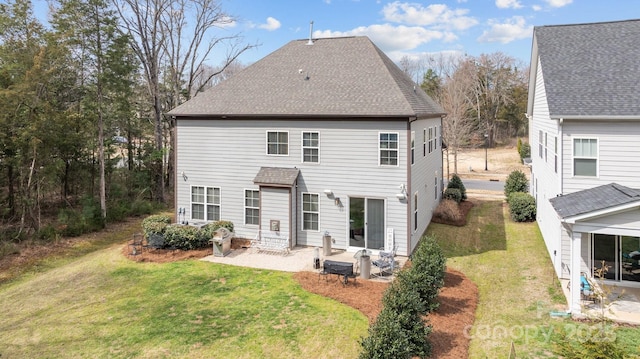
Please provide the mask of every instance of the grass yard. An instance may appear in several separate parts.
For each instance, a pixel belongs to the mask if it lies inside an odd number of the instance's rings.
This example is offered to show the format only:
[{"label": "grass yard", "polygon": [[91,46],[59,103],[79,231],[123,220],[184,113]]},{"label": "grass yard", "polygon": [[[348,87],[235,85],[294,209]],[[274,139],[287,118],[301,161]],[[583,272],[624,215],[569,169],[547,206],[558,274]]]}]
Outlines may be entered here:
[{"label": "grass yard", "polygon": [[103,358],[145,357],[150,358],[227,358],[298,358],[302,357],[355,358],[360,350],[359,339],[367,334],[368,319],[356,310],[329,299],[303,291],[290,273],[234,267],[192,260],[161,264],[132,262],[122,256],[118,246],[88,254],[53,269],[0,286],[0,307],[4,308],[0,325],[0,354],[3,358],[80,357]]},{"label": "grass yard", "polygon": [[[468,225],[461,227],[455,227],[439,224],[430,224],[427,233],[435,235],[448,258],[448,266],[461,271],[477,284],[480,296],[474,326],[468,331],[472,338],[469,358],[505,358],[509,356],[510,344],[514,342],[517,358],[553,358],[558,357],[549,350],[554,340],[558,340],[558,331],[574,334],[574,339],[582,339],[595,327],[594,323],[578,323],[570,320],[550,318],[549,311],[556,309],[565,309],[566,301],[556,278],[537,223],[515,223],[509,217],[508,210],[501,200],[482,200],[472,199],[476,205],[470,212]],[[636,328],[619,327],[612,329],[622,345],[630,355],[640,355],[640,334]]]}]

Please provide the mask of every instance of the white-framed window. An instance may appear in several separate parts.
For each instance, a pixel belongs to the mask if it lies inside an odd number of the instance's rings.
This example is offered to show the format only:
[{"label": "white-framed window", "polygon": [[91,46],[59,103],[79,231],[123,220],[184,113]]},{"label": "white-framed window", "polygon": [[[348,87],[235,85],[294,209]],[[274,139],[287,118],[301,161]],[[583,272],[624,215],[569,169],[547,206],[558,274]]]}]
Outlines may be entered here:
[{"label": "white-framed window", "polygon": [[259,225],[260,211],[260,198],[259,200],[260,195],[258,190],[245,190],[245,198],[244,202],[245,214],[245,224],[254,225]]},{"label": "white-framed window", "polygon": [[438,200],[438,174],[436,171],[434,179],[434,199]]},{"label": "white-framed window", "polygon": [[414,232],[417,230],[418,226],[418,192],[415,192],[414,195],[414,229],[413,227]]},{"label": "white-framed window", "polygon": [[423,156],[426,156],[427,137],[427,130],[425,127],[423,130]]},{"label": "white-framed window", "polygon": [[558,137],[556,136],[554,136],[554,170],[556,174],[558,171]]},{"label": "white-framed window", "polygon": [[434,151],[437,150],[438,146],[438,130],[438,126],[435,126],[434,129]]},{"label": "white-framed window", "polygon": [[432,153],[433,149],[433,128],[431,127],[430,126],[428,130],[429,132],[429,153]]},{"label": "white-framed window", "polygon": [[379,133],[379,164],[384,165],[397,166],[399,154],[398,153],[399,145],[398,141],[399,135],[398,133]]},{"label": "white-framed window", "polygon": [[573,138],[573,172],[574,176],[597,176],[598,158],[598,141],[594,138]]},{"label": "white-framed window", "polygon": [[267,155],[288,155],[288,132],[284,131],[267,131]]},{"label": "white-framed window", "polygon": [[541,130],[539,130],[539,154],[540,158],[543,158],[543,131]]},{"label": "white-framed window", "polygon": [[319,195],[312,193],[302,193],[302,214],[303,230],[313,230],[317,231],[319,228]]},{"label": "white-framed window", "polygon": [[319,132],[302,132],[302,163],[319,163]]},{"label": "white-framed window", "polygon": [[195,220],[217,221],[220,220],[220,187],[191,186],[191,218]]},{"label": "white-framed window", "polygon": [[412,131],[411,134],[411,164],[413,165],[415,162],[415,131]]},{"label": "white-framed window", "polygon": [[544,157],[546,163],[548,159],[548,133],[545,132],[544,137]]}]

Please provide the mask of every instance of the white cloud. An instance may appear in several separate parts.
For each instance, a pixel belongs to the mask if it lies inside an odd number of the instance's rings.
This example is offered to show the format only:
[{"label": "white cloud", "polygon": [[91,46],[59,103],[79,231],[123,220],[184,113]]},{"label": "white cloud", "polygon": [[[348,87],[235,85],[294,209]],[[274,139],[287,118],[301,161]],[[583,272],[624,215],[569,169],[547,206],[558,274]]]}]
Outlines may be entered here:
[{"label": "white cloud", "polygon": [[534,11],[541,11],[542,9],[543,8],[539,5],[533,5],[532,8]]},{"label": "white cloud", "polygon": [[481,42],[499,42],[505,44],[515,40],[526,38],[532,36],[533,26],[527,25],[525,19],[520,16],[515,16],[503,23],[499,23],[494,20],[490,20],[489,23],[491,26],[490,30],[484,31],[482,35],[477,40]]},{"label": "white cloud", "polygon": [[572,3],[574,1],[572,0],[545,0],[550,6],[558,8],[561,7],[563,7]]},{"label": "white cloud", "polygon": [[422,27],[412,26],[395,26],[389,24],[373,25],[365,27],[359,27],[345,32],[328,30],[320,31],[314,31],[313,38],[355,36],[367,36],[378,46],[385,52],[399,51],[403,51],[414,49],[423,44],[435,40],[453,40],[458,38],[454,34],[446,32],[432,30],[428,30]]},{"label": "white cloud", "polygon": [[217,28],[218,27],[221,28],[232,28],[236,27],[237,23],[237,22],[230,17],[226,16],[222,18],[216,23]]},{"label": "white cloud", "polygon": [[433,26],[439,28],[453,30],[465,30],[479,23],[475,18],[467,16],[469,9],[450,9],[447,5],[441,4],[432,4],[425,7],[421,4],[395,1],[384,6],[382,12],[384,16],[385,20],[397,23],[424,26]]},{"label": "white cloud", "polygon": [[281,22],[276,19],[272,17],[268,17],[265,24],[258,25],[259,28],[264,29],[270,31],[272,31],[276,30],[281,27]]},{"label": "white cloud", "polygon": [[517,0],[495,0],[495,3],[498,8],[507,9],[507,8],[511,8],[515,9],[522,8],[522,4]]}]

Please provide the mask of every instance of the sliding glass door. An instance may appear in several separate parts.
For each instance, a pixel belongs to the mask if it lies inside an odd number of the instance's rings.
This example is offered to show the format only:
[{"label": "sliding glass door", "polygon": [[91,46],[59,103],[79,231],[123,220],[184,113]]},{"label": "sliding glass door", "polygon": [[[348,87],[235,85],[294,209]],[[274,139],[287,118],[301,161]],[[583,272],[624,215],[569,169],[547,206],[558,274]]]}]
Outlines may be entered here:
[{"label": "sliding glass door", "polygon": [[384,246],[385,212],[385,203],[383,199],[376,199],[360,197],[349,197],[349,211],[350,233],[349,246],[368,249],[377,250]]}]

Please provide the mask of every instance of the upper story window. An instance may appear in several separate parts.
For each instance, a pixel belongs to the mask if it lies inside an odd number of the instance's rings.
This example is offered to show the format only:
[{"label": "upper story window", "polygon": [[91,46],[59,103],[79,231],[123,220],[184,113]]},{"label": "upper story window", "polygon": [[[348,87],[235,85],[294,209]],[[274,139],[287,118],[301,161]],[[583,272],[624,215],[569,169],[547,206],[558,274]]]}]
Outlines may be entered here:
[{"label": "upper story window", "polygon": [[430,127],[429,130],[429,153],[433,152],[433,140],[434,136],[433,132],[433,128]]},{"label": "upper story window", "polygon": [[309,163],[319,163],[319,132],[302,132],[302,162]]},{"label": "upper story window", "polygon": [[267,134],[267,155],[288,155],[288,132],[268,131]]},{"label": "upper story window", "polygon": [[543,158],[543,131],[541,130],[539,130],[539,154],[540,158]]},{"label": "upper story window", "polygon": [[259,223],[259,190],[245,190],[245,224],[258,225]]},{"label": "upper story window", "polygon": [[411,134],[411,164],[413,165],[415,162],[415,131],[412,131]]},{"label": "upper story window", "polygon": [[423,156],[426,156],[426,152],[427,136],[427,130],[425,127],[423,130]]},{"label": "upper story window", "polygon": [[597,176],[598,146],[597,139],[589,138],[573,138],[573,164],[574,170],[573,172],[574,176]]},{"label": "upper story window", "polygon": [[558,170],[558,137],[556,136],[554,136],[554,170],[556,174]]},{"label": "upper story window", "polygon": [[398,141],[399,133],[379,133],[379,165],[387,165],[398,166],[398,156],[399,158],[398,149],[399,148]]},{"label": "upper story window", "polygon": [[191,189],[191,218],[195,220],[200,220],[215,221],[220,220],[220,188],[216,187],[192,186]]},{"label": "upper story window", "polygon": [[303,193],[302,196],[302,202],[303,224],[303,230],[319,230],[319,194]]}]

